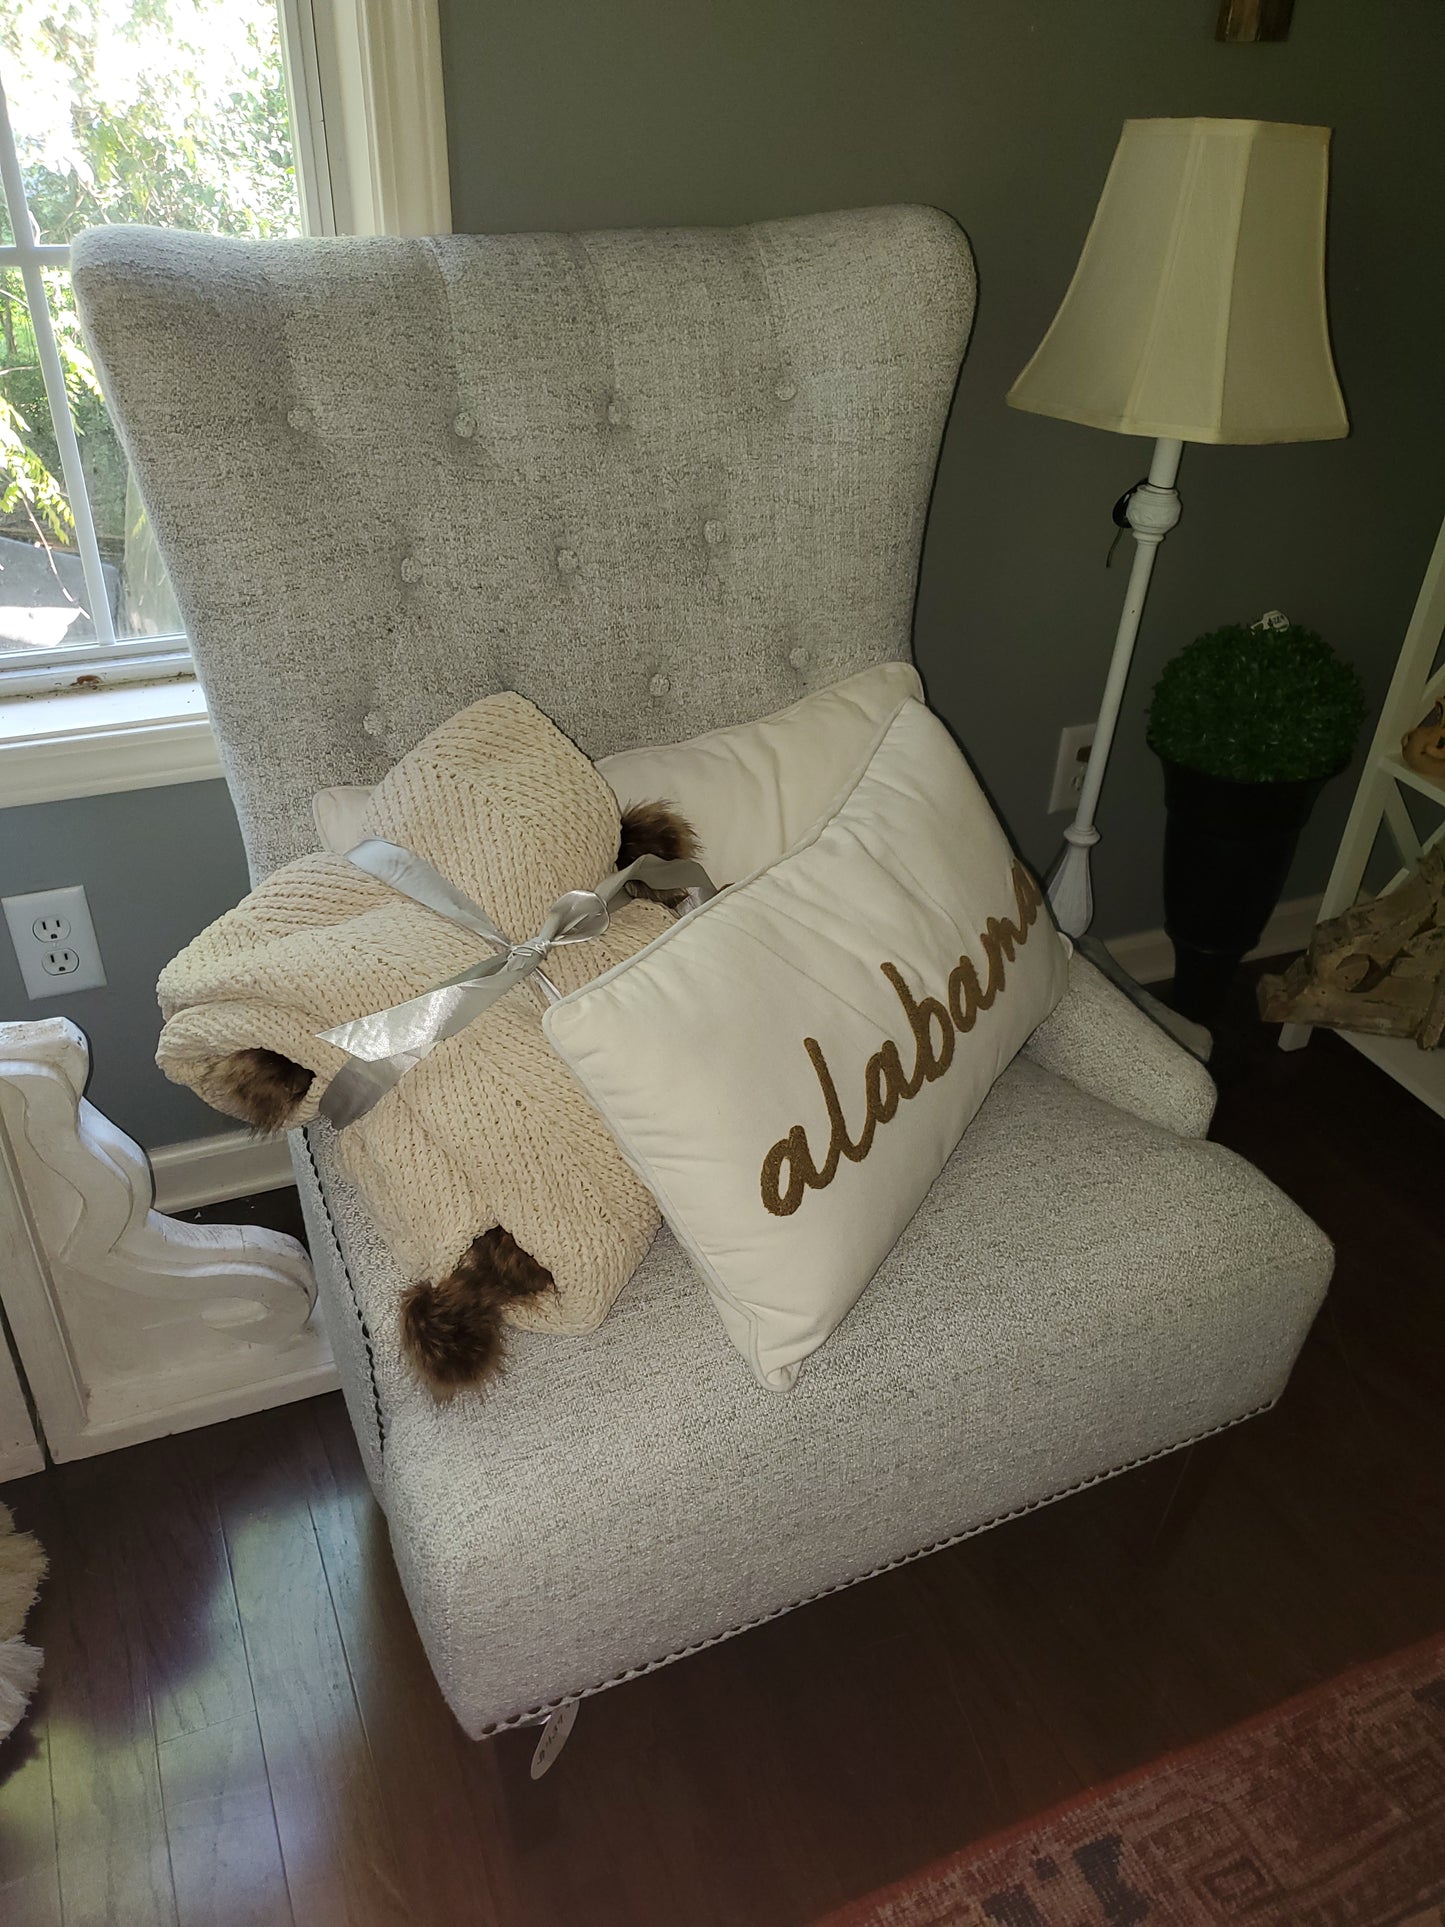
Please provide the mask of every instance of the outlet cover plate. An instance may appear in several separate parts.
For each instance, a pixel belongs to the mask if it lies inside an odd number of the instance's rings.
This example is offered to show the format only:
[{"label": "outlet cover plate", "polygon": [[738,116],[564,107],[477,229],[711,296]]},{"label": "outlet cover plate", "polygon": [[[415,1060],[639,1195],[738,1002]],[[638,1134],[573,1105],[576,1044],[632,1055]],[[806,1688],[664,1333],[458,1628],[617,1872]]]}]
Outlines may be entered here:
[{"label": "outlet cover plate", "polygon": [[[83,885],[56,888],[0,899],[28,996],[33,1000],[50,998],[106,985],[106,979]],[[55,968],[54,960],[74,957],[73,967]]]},{"label": "outlet cover plate", "polygon": [[1096,733],[1096,723],[1068,727],[1061,731],[1049,805],[1049,814],[1073,812],[1078,802],[1087,768],[1088,758]]}]

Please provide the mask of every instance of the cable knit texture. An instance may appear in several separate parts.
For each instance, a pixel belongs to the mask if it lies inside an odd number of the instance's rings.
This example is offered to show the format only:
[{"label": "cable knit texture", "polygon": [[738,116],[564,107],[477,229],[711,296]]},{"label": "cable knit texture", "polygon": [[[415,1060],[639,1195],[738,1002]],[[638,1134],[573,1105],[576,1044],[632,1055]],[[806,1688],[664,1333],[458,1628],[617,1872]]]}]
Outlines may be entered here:
[{"label": "cable knit texture", "polygon": [[[557,1290],[508,1308],[508,1320],[526,1329],[576,1333],[595,1328],[645,1253],[660,1221],[652,1201],[541,1032],[542,991],[526,983],[438,1047],[339,1140],[343,1161],[405,1272],[430,1278],[450,1270],[478,1233],[499,1223],[553,1275]],[[187,947],[165,970],[158,985],[165,1021],[157,1061],[169,1077],[233,1112],[222,1061],[239,1049],[266,1048],[313,1070],[315,1080],[289,1124],[308,1123],[347,1056],[315,1033],[421,993],[474,963],[482,949],[476,936],[375,881],[341,857],[313,855],[285,865]],[[513,941],[534,935],[551,903],[567,889],[590,888],[616,864],[620,827],[616,798],[585,756],[527,700],[504,693],[474,704],[432,733],[381,782],[368,805],[362,832],[411,848],[479,904]],[[640,949],[667,926],[674,914],[656,903],[630,902],[616,910],[603,938],[553,951],[545,970],[560,990],[570,991]]]}]

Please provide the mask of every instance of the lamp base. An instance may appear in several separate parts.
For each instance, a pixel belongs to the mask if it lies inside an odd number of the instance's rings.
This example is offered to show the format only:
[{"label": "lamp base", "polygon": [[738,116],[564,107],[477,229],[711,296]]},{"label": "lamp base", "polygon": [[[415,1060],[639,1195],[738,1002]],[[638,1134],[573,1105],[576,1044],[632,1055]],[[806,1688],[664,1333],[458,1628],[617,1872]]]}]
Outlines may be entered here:
[{"label": "lamp base", "polygon": [[1047,896],[1059,928],[1070,937],[1083,937],[1090,925],[1094,914],[1090,870],[1090,850],[1099,840],[1099,831],[1091,825],[1082,827],[1076,824],[1065,830],[1065,847],[1047,880]]}]

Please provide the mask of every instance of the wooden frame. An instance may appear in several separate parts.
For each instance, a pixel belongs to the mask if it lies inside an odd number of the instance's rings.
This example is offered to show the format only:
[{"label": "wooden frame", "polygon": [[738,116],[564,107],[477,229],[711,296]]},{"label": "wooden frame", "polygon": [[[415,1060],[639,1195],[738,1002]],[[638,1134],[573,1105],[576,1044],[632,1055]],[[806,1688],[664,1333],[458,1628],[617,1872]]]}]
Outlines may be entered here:
[{"label": "wooden frame", "polygon": [[[1398,887],[1414,872],[1424,854],[1445,840],[1445,818],[1423,838],[1417,834],[1404,797],[1407,788],[1445,811],[1445,788],[1406,764],[1400,754],[1401,742],[1445,692],[1445,665],[1434,667],[1445,630],[1445,526],[1442,522],[1411,618],[1320,909],[1320,923],[1340,915],[1357,901],[1377,838],[1383,829],[1389,833],[1403,866],[1381,894]],[[1422,1051],[1412,1040],[1341,1031],[1341,1036],[1441,1115],[1445,1115],[1445,1050]],[[1280,1048],[1301,1049],[1312,1033],[1308,1025],[1286,1024],[1281,1031]]]}]

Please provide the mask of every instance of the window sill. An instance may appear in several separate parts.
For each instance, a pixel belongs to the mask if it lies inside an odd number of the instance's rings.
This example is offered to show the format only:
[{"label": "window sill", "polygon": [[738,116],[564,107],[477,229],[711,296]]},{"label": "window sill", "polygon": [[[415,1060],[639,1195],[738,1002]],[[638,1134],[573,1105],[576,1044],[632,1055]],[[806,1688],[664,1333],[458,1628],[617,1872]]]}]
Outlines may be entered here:
[{"label": "window sill", "polygon": [[202,688],[188,680],[0,701],[0,808],[220,778],[222,772]]}]

